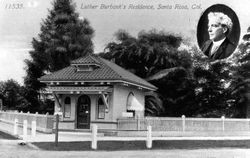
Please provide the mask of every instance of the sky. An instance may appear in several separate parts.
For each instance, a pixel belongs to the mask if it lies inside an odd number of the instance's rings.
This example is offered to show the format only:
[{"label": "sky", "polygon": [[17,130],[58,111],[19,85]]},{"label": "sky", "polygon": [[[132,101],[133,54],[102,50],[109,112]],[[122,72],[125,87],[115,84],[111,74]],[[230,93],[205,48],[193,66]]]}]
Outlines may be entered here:
[{"label": "sky", "polygon": [[[97,53],[102,52],[107,43],[115,40],[114,34],[117,30],[122,29],[135,36],[142,30],[148,31],[149,30],[154,29],[180,35],[188,39],[193,43],[196,44],[196,30],[199,19],[205,10],[212,5],[217,4],[224,4],[233,9],[239,19],[241,28],[241,37],[245,34],[247,29],[250,25],[250,21],[249,17],[250,13],[250,1],[246,0],[212,0],[208,1],[202,0],[120,0],[73,0],[80,17],[88,19],[95,31],[95,35],[93,39],[94,45],[94,52]],[[0,0],[0,81],[5,81],[9,79],[14,79],[23,85],[23,78],[25,75],[25,67],[24,60],[30,58],[28,53],[32,48],[31,44],[32,38],[37,38],[37,36],[40,32],[40,27],[43,19],[47,19],[48,11],[52,6],[52,0]],[[150,8],[147,9],[139,9],[142,5]]]}]

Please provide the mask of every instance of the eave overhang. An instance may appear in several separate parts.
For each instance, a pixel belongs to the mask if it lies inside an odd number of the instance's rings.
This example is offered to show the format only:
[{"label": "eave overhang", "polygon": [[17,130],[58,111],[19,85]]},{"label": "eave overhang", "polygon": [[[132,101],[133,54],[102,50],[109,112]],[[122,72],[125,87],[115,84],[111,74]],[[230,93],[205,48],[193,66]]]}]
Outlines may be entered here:
[{"label": "eave overhang", "polygon": [[120,84],[124,86],[134,86],[138,88],[140,90],[145,90],[156,91],[157,89],[157,87],[151,87],[143,85],[142,85],[128,81],[122,80],[88,80],[80,81],[82,80],[66,81],[61,80],[47,81],[41,80],[40,82],[47,84],[49,86],[55,86],[64,85],[62,84],[67,83],[69,85],[86,85],[90,84],[101,85],[109,85]]}]

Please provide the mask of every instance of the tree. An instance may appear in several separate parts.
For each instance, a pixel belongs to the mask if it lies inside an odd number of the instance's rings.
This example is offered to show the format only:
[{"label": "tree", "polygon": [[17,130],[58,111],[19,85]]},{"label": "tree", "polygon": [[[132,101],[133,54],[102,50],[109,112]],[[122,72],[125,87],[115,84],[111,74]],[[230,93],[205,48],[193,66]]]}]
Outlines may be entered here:
[{"label": "tree", "polygon": [[[242,61],[238,58],[232,57],[226,60],[219,60],[212,62],[195,46],[192,47],[188,46],[188,49],[180,49],[182,44],[182,38],[180,37],[153,30],[147,32],[143,31],[138,34],[138,37],[133,37],[124,31],[121,30],[116,33],[117,42],[110,42],[105,49],[106,53],[99,54],[105,58],[112,60],[124,68],[129,70],[139,76],[146,79],[158,87],[157,95],[150,95],[145,98],[146,110],[146,115],[155,116],[179,116],[183,115],[194,117],[220,117],[223,115],[227,117],[240,117],[244,116],[243,111],[247,111],[242,105],[246,103],[246,89],[249,85],[238,81],[250,81],[244,77],[248,72],[250,64],[245,62],[247,57]],[[239,57],[240,55],[234,52],[234,55]]]},{"label": "tree", "polygon": [[[247,114],[247,111],[249,111],[250,95],[249,96],[250,92],[249,90],[250,86],[250,71],[249,73],[250,65],[250,43],[248,39],[248,38],[238,45],[238,49],[234,54],[230,60],[232,73],[232,81],[230,85],[231,89],[230,94],[235,97],[234,98],[232,105],[232,111],[234,111],[234,116],[237,117],[249,117],[249,114]],[[245,37],[249,36],[249,34],[247,34]]]},{"label": "tree", "polygon": [[150,92],[152,93],[146,94],[145,99],[145,116],[162,116],[164,114],[165,110],[163,105],[162,100],[158,95],[157,93],[154,93]]},{"label": "tree", "polygon": [[[145,97],[146,109],[146,115],[169,116],[174,116],[181,115],[180,109],[186,109],[182,106],[188,107],[187,101],[189,96],[193,95],[193,91],[189,89],[192,82],[190,76],[192,64],[191,56],[188,51],[179,49],[182,42],[182,37],[178,36],[161,31],[151,30],[147,32],[143,31],[139,32],[138,37],[133,37],[123,30],[120,30],[115,34],[117,41],[108,43],[104,53],[100,54],[103,57],[107,59],[112,60],[117,64],[126,69],[129,70],[142,78],[146,79],[158,87],[158,95],[154,96],[152,95]],[[162,107],[160,99],[161,97],[163,106]]]},{"label": "tree", "polygon": [[49,14],[46,19],[42,21],[41,28],[41,33],[39,33],[37,38],[33,38],[32,42],[33,50],[29,52],[31,59],[25,60],[26,66],[26,72],[27,74],[24,81],[26,90],[27,98],[32,105],[36,105],[39,104],[37,97],[39,89],[40,89],[46,85],[39,82],[38,78],[48,73],[56,71],[65,67],[69,65],[71,60],[72,60],[85,55],[89,53],[93,53],[93,46],[92,39],[94,31],[90,25],[87,19],[82,20],[76,12],[71,0],[55,0],[53,3],[53,8],[49,10]]},{"label": "tree", "polygon": [[228,117],[228,100],[232,99],[229,94],[229,89],[227,85],[227,84],[231,82],[230,70],[228,68],[228,63],[219,60],[215,62],[207,62],[205,67],[195,67],[194,70],[194,76],[196,83],[195,91],[196,95],[195,100],[196,109],[193,114],[194,116],[213,117],[220,117],[223,115],[227,115]]},{"label": "tree", "polygon": [[194,51],[192,56],[193,60],[193,77],[195,81],[195,103],[193,116],[206,117],[220,117],[223,115],[227,117],[246,117],[248,98],[250,96],[247,96],[249,87],[249,60],[250,58],[248,50],[247,42],[242,42],[238,47],[234,53],[227,59],[214,61],[212,62],[205,57],[202,52],[197,49],[193,49]]},{"label": "tree", "polygon": [[191,73],[184,68],[182,67],[173,67],[175,68],[171,68],[165,69],[152,76],[149,80],[156,86],[158,87],[158,92],[159,92],[163,102],[165,110],[163,114],[161,115],[166,116],[171,116],[178,117],[182,115],[191,116],[193,112],[193,109],[195,97],[194,88],[195,90],[195,85],[193,80],[189,73]]},{"label": "tree", "polygon": [[27,101],[23,96],[23,87],[20,86],[17,82],[12,79],[2,82],[0,82],[0,95],[3,96],[4,101],[3,104],[5,107],[5,109],[12,110],[22,110],[25,108],[20,108],[24,105],[28,105],[27,102]]},{"label": "tree", "polygon": [[105,49],[105,53],[99,54],[107,59],[112,60],[117,64],[143,78],[146,78],[164,69],[179,66],[186,68],[189,68],[191,65],[191,61],[187,53],[182,51],[178,51],[178,47],[180,46],[182,39],[181,37],[177,36],[161,31],[159,32],[155,30],[151,30],[147,32],[143,31],[139,32],[138,36],[137,38],[133,37],[123,30],[120,30],[115,34],[117,42],[112,42],[108,43]]}]

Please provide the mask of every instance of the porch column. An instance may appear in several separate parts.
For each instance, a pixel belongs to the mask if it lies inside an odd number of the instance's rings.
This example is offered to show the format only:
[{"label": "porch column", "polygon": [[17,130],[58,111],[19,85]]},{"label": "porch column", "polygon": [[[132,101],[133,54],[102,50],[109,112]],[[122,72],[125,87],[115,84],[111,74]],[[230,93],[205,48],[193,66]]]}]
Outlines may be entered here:
[{"label": "porch column", "polygon": [[55,94],[57,93],[53,92],[53,95],[55,99],[55,108],[54,112],[62,112],[62,107],[63,109],[62,104],[62,99],[60,95],[61,94]]}]

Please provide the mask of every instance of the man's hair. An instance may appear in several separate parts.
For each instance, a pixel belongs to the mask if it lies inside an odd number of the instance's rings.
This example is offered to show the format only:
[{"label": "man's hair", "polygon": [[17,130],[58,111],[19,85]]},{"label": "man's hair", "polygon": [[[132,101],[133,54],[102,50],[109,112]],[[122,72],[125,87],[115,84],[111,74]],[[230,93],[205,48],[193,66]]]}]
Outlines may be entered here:
[{"label": "man's hair", "polygon": [[208,20],[215,18],[217,19],[220,24],[224,27],[227,27],[228,28],[228,32],[227,30],[226,35],[230,32],[231,32],[233,25],[232,20],[225,14],[221,12],[210,12],[208,15]]}]

